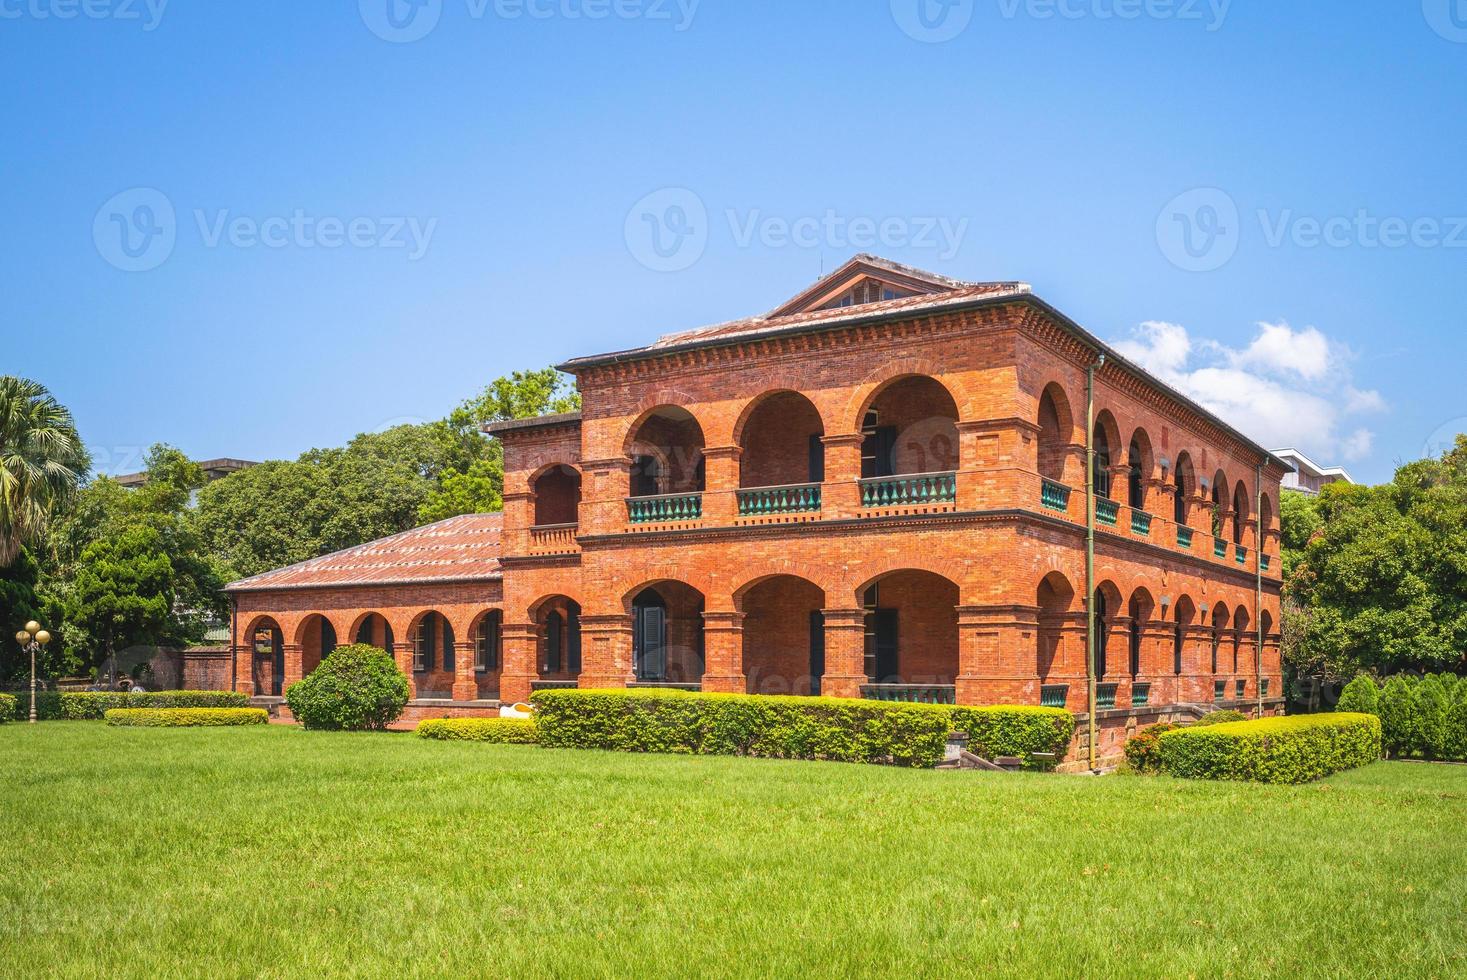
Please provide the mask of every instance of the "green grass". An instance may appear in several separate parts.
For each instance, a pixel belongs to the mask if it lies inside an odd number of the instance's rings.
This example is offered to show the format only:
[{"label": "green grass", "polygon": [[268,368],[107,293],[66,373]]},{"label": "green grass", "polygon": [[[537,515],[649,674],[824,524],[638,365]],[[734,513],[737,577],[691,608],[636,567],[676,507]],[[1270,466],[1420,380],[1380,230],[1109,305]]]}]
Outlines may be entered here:
[{"label": "green grass", "polygon": [[90,722],[0,726],[4,795],[0,815],[0,969],[6,976],[599,975],[847,976],[875,972],[946,977],[975,974],[1062,976],[1461,975],[1467,971],[1467,768],[1385,763],[1299,788],[1142,779],[929,772],[832,764],[599,754],[272,728],[213,730],[126,730]]}]

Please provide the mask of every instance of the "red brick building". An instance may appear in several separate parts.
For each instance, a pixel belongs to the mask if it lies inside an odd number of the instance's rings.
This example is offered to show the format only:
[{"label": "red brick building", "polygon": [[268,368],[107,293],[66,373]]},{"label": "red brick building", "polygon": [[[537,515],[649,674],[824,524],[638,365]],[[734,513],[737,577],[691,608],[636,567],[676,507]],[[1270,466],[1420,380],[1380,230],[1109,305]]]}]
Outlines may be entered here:
[{"label": "red brick building", "polygon": [[1277,498],[1286,463],[1123,358],[1019,283],[958,281],[861,255],[769,314],[665,337],[648,347],[569,361],[583,398],[583,412],[489,426],[505,448],[504,514],[461,517],[233,584],[235,686],[267,698],[311,670],[334,644],[366,639],[391,650],[414,683],[415,715],[487,711],[544,686],[681,686],[726,691],[984,703],[1061,704],[1086,713],[1086,371],[1105,358],[1094,374],[1095,591],[1098,715],[1110,753],[1127,727],[1169,714],[1178,703],[1275,708],[1281,703]]}]

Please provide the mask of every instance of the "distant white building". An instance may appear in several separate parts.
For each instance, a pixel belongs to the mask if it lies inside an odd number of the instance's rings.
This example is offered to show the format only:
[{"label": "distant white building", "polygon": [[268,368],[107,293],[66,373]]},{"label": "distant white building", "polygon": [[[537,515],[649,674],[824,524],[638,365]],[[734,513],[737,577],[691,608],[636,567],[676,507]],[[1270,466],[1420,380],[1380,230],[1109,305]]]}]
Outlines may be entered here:
[{"label": "distant white building", "polygon": [[1273,455],[1293,465],[1296,472],[1284,476],[1281,482],[1282,489],[1298,491],[1310,495],[1317,495],[1323,486],[1336,482],[1355,483],[1343,466],[1324,467],[1314,462],[1299,450],[1290,448],[1273,450]]}]

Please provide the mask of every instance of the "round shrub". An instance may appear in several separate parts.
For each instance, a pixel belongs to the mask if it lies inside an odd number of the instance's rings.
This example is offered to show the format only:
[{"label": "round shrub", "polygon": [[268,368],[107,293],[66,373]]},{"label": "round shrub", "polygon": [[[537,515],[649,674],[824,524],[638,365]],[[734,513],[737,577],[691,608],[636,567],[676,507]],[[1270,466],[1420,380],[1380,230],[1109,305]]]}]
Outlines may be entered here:
[{"label": "round shrub", "polygon": [[1207,726],[1232,723],[1249,720],[1247,715],[1238,711],[1229,709],[1210,712],[1194,723],[1192,727],[1201,726]]},{"label": "round shrub", "polygon": [[1125,742],[1124,751],[1127,759],[1133,771],[1145,775],[1154,775],[1160,770],[1159,736],[1165,732],[1177,729],[1179,725],[1164,722],[1153,725],[1143,729]]},{"label": "round shrub", "polygon": [[294,717],[309,730],[383,730],[401,715],[409,698],[408,681],[392,657],[380,648],[359,644],[339,648],[332,652],[309,677],[290,686],[286,693],[286,701]]},{"label": "round shrub", "polygon": [[1348,683],[1343,690],[1336,708],[1336,712],[1378,714],[1380,690],[1373,678],[1362,673]]}]

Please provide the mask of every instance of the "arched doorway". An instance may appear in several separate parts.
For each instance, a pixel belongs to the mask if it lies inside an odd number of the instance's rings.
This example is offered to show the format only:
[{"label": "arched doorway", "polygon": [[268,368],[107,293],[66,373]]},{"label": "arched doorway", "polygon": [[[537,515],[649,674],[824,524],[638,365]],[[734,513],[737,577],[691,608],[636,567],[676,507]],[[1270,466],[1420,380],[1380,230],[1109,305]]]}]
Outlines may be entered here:
[{"label": "arched doorway", "polygon": [[865,614],[865,672],[868,683],[863,690],[864,696],[885,700],[912,700],[953,703],[956,694],[955,687],[958,671],[958,619],[959,589],[956,583],[932,571],[909,569],[888,573],[862,587],[857,593]]},{"label": "arched doorway", "polygon": [[581,473],[570,465],[556,465],[540,473],[531,483],[531,491],[534,496],[534,526],[539,527],[577,525],[582,486]]},{"label": "arched doorway", "polygon": [[910,375],[894,380],[878,391],[858,421],[863,435],[862,454],[862,478],[869,479],[922,474],[942,474],[955,471],[959,466],[958,408],[949,390],[930,376]]},{"label": "arched doorway", "polygon": [[705,599],[701,592],[681,582],[661,581],[641,589],[633,596],[630,605],[633,622],[633,671],[636,684],[650,686],[665,685],[700,686],[704,671],[705,649],[704,619]]},{"label": "arched doorway", "polygon": [[270,617],[259,617],[246,631],[245,636],[251,658],[251,669],[253,689],[257,695],[278,697],[283,696],[285,666],[284,635],[277,621]]},{"label": "arched doorway", "polygon": [[484,613],[477,619],[472,629],[477,696],[481,699],[497,699],[500,694],[500,680],[503,662],[503,612],[495,608]]},{"label": "arched doorway", "polygon": [[825,592],[809,580],[792,575],[776,575],[761,580],[742,590],[736,597],[739,610],[744,613],[742,633],[743,664],[748,693],[779,695],[819,695],[825,670],[824,608],[826,603]]},{"label": "arched doorway", "polygon": [[309,677],[321,663],[328,656],[336,649],[338,642],[334,626],[326,616],[319,614],[313,614],[305,618],[299,627],[297,644],[301,652],[302,677]]},{"label": "arched doorway", "polygon": [[378,647],[391,655],[395,653],[395,640],[392,627],[383,615],[373,612],[362,617],[353,633],[353,643]]}]

